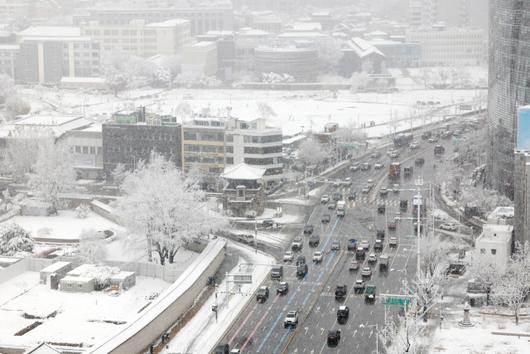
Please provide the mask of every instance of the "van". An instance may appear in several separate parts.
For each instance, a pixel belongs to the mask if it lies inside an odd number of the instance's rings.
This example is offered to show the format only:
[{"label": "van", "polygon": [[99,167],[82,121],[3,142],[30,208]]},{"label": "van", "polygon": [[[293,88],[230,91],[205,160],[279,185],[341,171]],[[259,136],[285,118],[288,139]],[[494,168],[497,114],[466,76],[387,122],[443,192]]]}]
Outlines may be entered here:
[{"label": "van", "polygon": [[345,211],[346,205],[345,201],[342,200],[337,202],[337,216],[344,217],[345,215]]}]

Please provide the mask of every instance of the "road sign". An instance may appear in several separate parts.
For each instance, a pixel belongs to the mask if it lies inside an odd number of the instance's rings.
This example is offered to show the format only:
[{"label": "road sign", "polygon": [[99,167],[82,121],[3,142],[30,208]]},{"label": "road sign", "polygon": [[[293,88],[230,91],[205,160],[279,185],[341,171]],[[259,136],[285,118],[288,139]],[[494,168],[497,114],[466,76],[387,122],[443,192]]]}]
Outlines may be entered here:
[{"label": "road sign", "polygon": [[234,274],[232,275],[233,279],[233,282],[236,284],[252,284],[252,274]]},{"label": "road sign", "polygon": [[390,305],[401,305],[401,306],[405,305],[409,305],[411,301],[410,302],[410,297],[406,295],[398,295],[384,294],[380,294],[379,296],[380,302],[381,304]]}]

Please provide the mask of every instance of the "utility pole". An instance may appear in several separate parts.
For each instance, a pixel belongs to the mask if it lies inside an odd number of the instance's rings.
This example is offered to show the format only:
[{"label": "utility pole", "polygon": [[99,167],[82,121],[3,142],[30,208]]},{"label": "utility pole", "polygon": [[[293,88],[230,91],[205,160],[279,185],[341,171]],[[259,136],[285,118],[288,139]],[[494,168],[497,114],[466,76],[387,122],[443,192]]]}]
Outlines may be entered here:
[{"label": "utility pole", "polygon": [[420,272],[420,264],[421,266],[420,257],[420,246],[421,224],[421,207],[423,203],[422,197],[419,191],[418,190],[417,199],[417,225],[416,223],[417,231],[417,278],[419,279],[421,273]]}]

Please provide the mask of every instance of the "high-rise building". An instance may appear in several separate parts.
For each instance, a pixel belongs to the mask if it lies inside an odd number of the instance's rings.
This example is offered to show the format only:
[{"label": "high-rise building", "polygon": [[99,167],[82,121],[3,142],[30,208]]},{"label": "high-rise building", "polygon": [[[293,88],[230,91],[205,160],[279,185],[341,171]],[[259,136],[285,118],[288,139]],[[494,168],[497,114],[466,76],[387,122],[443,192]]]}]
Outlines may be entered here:
[{"label": "high-rise building", "polygon": [[514,192],[514,231],[515,241],[523,244],[525,241],[530,242],[530,152],[526,151],[515,151],[514,176],[515,183]]},{"label": "high-rise building", "polygon": [[429,27],[436,22],[436,0],[409,0],[409,24],[413,27]]},{"label": "high-rise building", "polygon": [[516,123],[516,107],[530,103],[530,38],[526,24],[530,22],[530,2],[517,0],[490,0],[489,70],[488,121],[489,148],[488,155],[488,181],[492,187],[513,198],[514,194],[513,176],[514,172],[514,155]]}]

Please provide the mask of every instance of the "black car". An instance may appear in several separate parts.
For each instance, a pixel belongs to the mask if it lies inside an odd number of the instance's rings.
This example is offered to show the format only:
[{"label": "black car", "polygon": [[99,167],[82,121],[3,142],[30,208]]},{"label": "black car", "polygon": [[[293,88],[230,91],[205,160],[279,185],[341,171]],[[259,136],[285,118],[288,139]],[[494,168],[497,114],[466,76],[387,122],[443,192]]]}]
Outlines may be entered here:
[{"label": "black car", "polygon": [[321,218],[321,222],[324,223],[329,223],[331,219],[331,218],[330,214],[323,214]]},{"label": "black car", "polygon": [[299,255],[296,260],[296,264],[297,266],[302,264],[306,264],[306,260],[305,256],[301,255]]},{"label": "black car", "polygon": [[229,345],[227,344],[220,344],[216,346],[213,352],[213,354],[229,354]]},{"label": "black car", "polygon": [[328,331],[327,342],[328,346],[336,346],[339,344],[341,336],[341,332],[340,329],[336,329],[338,330],[332,330]]},{"label": "black car", "polygon": [[309,246],[312,247],[317,247],[319,245],[320,239],[319,235],[314,234],[310,236],[309,241]]},{"label": "black car", "polygon": [[355,201],[356,199],[356,194],[355,192],[351,192],[348,196],[348,200],[351,201]]},{"label": "black car", "polygon": [[309,235],[313,233],[314,229],[313,225],[309,224],[307,225],[305,225],[303,230],[303,234],[308,235]]},{"label": "black car", "polygon": [[349,307],[347,306],[339,306],[339,308],[337,311],[337,322],[340,324],[344,324],[347,320],[349,316]]},{"label": "black car", "polygon": [[289,290],[288,283],[286,282],[280,282],[278,287],[277,290],[277,294],[284,295],[288,293],[288,288]]},{"label": "black car", "polygon": [[386,210],[386,206],[383,204],[382,205],[378,205],[377,210],[378,213],[380,214],[384,214]]},{"label": "black car", "polygon": [[420,158],[416,158],[415,161],[415,166],[420,167],[424,165],[425,161],[425,159],[421,157]]},{"label": "black car", "polygon": [[385,231],[383,230],[377,230],[376,233],[376,238],[379,239],[383,240],[385,237]]},{"label": "black car", "polygon": [[347,250],[350,251],[355,251],[357,246],[357,240],[352,238],[353,239],[349,239],[347,245]]},{"label": "black car", "polygon": [[336,286],[335,295],[335,299],[339,301],[344,299],[347,295],[347,287],[344,283],[344,285],[338,285]]},{"label": "black car", "polygon": [[333,193],[332,198],[332,200],[336,202],[342,200],[342,194],[340,193]]},{"label": "black car", "polygon": [[308,271],[308,267],[307,264],[303,263],[305,264],[300,264],[297,266],[297,270],[296,273],[297,277],[302,278],[306,275]]},{"label": "black car", "polygon": [[269,290],[267,286],[261,286],[258,290],[256,296],[256,298],[257,302],[262,303],[266,302],[269,296]]}]

